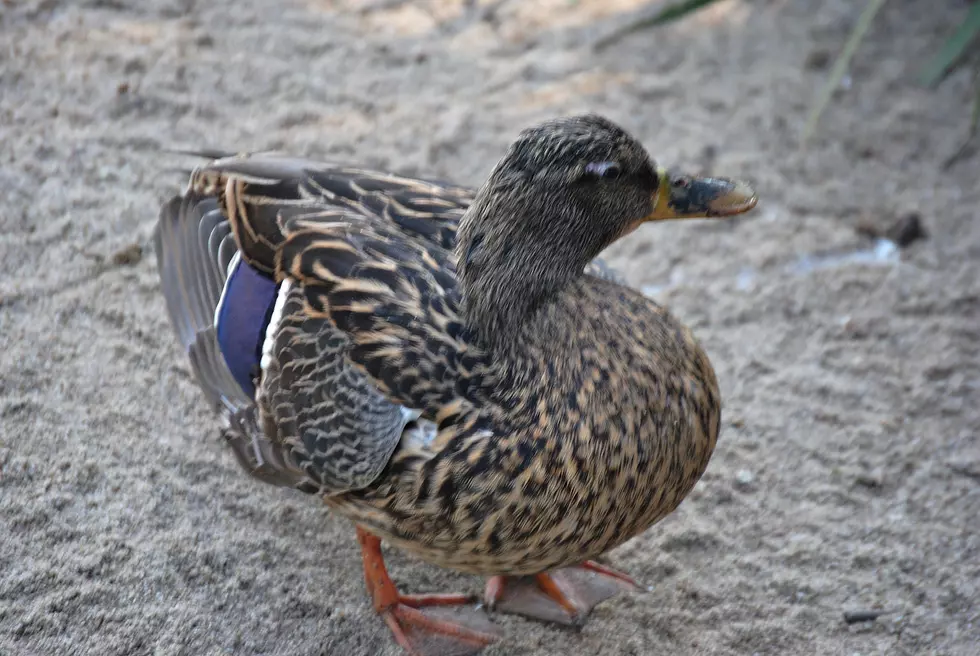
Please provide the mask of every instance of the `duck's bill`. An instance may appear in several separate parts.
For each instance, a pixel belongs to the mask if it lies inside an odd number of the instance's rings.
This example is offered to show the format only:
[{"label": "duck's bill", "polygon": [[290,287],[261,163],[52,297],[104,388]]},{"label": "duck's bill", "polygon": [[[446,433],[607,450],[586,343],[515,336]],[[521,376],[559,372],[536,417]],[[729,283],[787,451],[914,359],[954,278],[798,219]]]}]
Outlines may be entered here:
[{"label": "duck's bill", "polygon": [[721,178],[701,177],[678,174],[659,167],[658,172],[660,183],[653,200],[654,209],[647,221],[656,221],[678,219],[724,217],[744,213],[755,207],[758,200],[757,193],[745,182]]}]

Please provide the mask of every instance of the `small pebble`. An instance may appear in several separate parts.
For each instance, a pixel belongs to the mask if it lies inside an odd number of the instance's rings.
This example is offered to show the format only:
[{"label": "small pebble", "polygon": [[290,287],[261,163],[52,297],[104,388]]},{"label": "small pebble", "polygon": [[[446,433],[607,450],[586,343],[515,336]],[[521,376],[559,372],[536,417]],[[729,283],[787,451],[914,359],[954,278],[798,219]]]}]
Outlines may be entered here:
[{"label": "small pebble", "polygon": [[141,261],[142,257],[142,247],[138,244],[131,244],[112,254],[112,263],[118,266],[133,265]]},{"label": "small pebble", "polygon": [[928,235],[922,223],[921,216],[918,212],[910,212],[900,218],[885,231],[885,237],[890,240],[896,243],[900,248],[904,248],[919,240],[926,239]]},{"label": "small pebble", "polygon": [[924,228],[920,214],[916,212],[909,212],[896,219],[884,229],[881,223],[870,217],[863,217],[858,220],[854,228],[856,233],[862,237],[891,242],[900,248],[905,248],[917,241],[928,238],[928,234]]},{"label": "small pebble", "polygon": [[872,622],[885,615],[891,614],[895,611],[873,609],[863,610],[844,611],[843,616],[845,623],[849,624],[868,622]]},{"label": "small pebble", "polygon": [[883,235],[879,225],[871,217],[863,216],[857,220],[854,229],[859,236],[871,239],[878,239]]},{"label": "small pebble", "polygon": [[875,470],[876,471],[864,472],[857,475],[855,481],[857,484],[870,489],[875,489],[883,486],[883,476],[881,471]]},{"label": "small pebble", "polygon": [[825,70],[830,64],[832,57],[830,51],[823,49],[819,49],[810,52],[806,58],[803,66],[808,70]]},{"label": "small pebble", "polygon": [[739,486],[747,486],[751,484],[754,480],[754,475],[749,470],[743,469],[736,472],[736,481]]}]

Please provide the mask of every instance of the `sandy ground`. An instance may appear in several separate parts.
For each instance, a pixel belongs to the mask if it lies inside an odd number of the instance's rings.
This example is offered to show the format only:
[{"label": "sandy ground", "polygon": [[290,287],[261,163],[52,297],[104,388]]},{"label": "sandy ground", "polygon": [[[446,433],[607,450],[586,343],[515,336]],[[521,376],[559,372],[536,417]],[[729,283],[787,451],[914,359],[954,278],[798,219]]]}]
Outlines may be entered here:
[{"label": "sandy ground", "polygon": [[[0,654],[198,654],[393,655],[399,653],[365,598],[352,528],[311,500],[245,478],[223,445],[167,324],[153,256],[138,257],[132,246],[147,243],[160,201],[180,187],[187,158],[161,153],[163,147],[275,148],[479,183],[519,129],[545,117],[581,110],[600,111],[628,126],[662,162],[754,180],[764,199],[755,215],[729,224],[651,226],[611,250],[612,261],[695,328],[719,371],[726,407],[720,446],[701,484],[676,514],[608,556],[653,589],[604,604],[580,633],[508,617],[497,618],[508,636],[488,656],[699,654],[978,654],[980,646],[980,155],[941,168],[967,131],[970,71],[957,71],[934,93],[914,86],[914,72],[968,8],[966,1],[889,2],[858,55],[852,72],[806,152],[797,147],[807,108],[863,2],[731,2],[671,30],[637,34],[598,54],[590,45],[647,6],[639,0],[509,1],[468,9],[458,0],[420,2],[208,0],[5,0],[0,6],[0,642]],[[392,571],[405,591],[480,590],[481,582],[391,554]],[[891,255],[866,236],[914,212],[921,216],[929,237]],[[870,607],[895,611],[871,623],[847,626],[841,613]]]}]

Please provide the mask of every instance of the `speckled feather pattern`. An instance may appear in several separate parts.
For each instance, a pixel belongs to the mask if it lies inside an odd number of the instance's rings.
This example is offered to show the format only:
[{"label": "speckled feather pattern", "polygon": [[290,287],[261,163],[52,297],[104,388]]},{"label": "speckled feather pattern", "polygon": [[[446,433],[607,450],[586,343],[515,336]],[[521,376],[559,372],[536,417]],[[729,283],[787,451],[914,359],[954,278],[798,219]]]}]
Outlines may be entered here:
[{"label": "speckled feather pattern", "polygon": [[[586,320],[574,326],[568,321],[562,339],[583,356],[570,368],[531,348],[520,365],[521,381],[491,366],[484,370],[500,383],[484,389],[471,402],[459,398],[442,410],[434,453],[397,452],[390,469],[379,483],[330,502],[405,549],[438,564],[476,573],[531,573],[579,562],[597,555],[639,533],[677,507],[703,471],[712,450],[720,421],[714,377],[703,377],[706,359],[686,365],[678,353],[697,352],[691,335],[641,298],[607,283],[586,279],[568,294],[566,307],[552,310],[566,318],[583,302],[622,301],[623,334],[607,346],[598,346],[593,331],[605,323]],[[649,356],[651,344],[669,345],[652,364]],[[609,350],[632,342],[633,346],[611,359]],[[677,366],[677,373],[664,378],[660,371]]]},{"label": "speckled feather pattern", "polygon": [[[461,294],[453,251],[457,225],[474,197],[469,189],[276,156],[244,156],[219,160],[196,171],[186,194],[218,200],[248,263],[293,284],[275,342],[274,363],[262,374],[256,406],[232,417],[225,435],[240,461],[260,478],[322,495],[330,507],[399,547],[435,564],[480,574],[528,574],[576,563],[596,556],[639,533],[676,508],[702,474],[715,445],[720,421],[720,399],[712,367],[689,331],[656,304],[620,283],[615,274],[596,261],[513,338],[518,345],[503,362],[486,350],[461,317]],[[403,436],[406,407],[434,425],[435,438],[429,443]]]},{"label": "speckled feather pattern", "polygon": [[262,383],[257,399],[264,422],[264,434],[291,454],[292,460],[304,473],[303,488],[325,494],[334,494],[367,486],[377,478],[399,442],[405,421],[401,408],[385,399],[368,378],[344,358],[350,344],[347,335],[322,318],[310,316],[305,310],[304,291],[299,287],[290,287],[286,294],[282,317],[274,336],[271,363],[262,371]]}]

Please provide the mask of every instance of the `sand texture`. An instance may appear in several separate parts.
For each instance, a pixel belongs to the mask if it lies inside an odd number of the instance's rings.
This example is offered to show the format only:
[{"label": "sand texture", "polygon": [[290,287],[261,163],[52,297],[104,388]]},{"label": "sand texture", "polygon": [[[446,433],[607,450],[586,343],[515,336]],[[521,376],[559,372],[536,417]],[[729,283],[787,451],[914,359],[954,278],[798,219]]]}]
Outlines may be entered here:
[{"label": "sand texture", "polygon": [[[547,117],[585,110],[603,112],[638,135],[662,163],[750,179],[763,197],[755,214],[730,222],[647,226],[609,251],[611,263],[694,328],[715,363],[726,403],[720,445],[703,480],[677,513],[607,557],[652,588],[602,604],[582,632],[496,616],[507,637],[486,656],[980,654],[980,154],[943,167],[968,130],[972,67],[958,69],[934,91],[916,86],[916,70],[967,12],[967,1],[893,0],[880,14],[811,143],[801,151],[798,140],[809,106],[864,2],[731,1],[668,30],[645,31],[596,54],[591,44],[656,3],[634,0],[428,1],[320,0],[2,0],[0,15],[0,654],[394,656],[400,653],[365,597],[354,530],[311,498],[262,485],[243,475],[224,445],[169,326],[149,239],[161,201],[180,189],[191,160],[163,148],[275,149],[479,184],[520,128]],[[483,582],[390,553],[391,572],[404,591],[479,591]],[[915,214],[928,236],[896,251],[871,237]],[[895,611],[870,623],[846,625],[843,611],[877,608]]]}]

